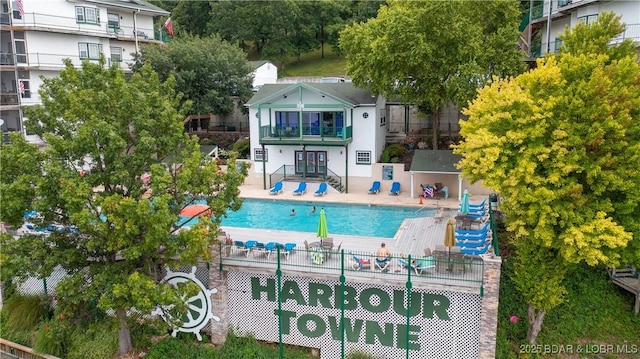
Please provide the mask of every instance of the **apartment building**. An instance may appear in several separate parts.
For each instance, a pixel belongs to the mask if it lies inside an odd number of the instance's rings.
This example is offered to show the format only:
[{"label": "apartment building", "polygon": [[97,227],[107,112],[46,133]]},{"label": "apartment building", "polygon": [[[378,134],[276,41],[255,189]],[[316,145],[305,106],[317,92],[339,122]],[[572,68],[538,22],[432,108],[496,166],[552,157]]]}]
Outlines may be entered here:
[{"label": "apartment building", "polygon": [[597,21],[599,14],[603,12],[612,12],[621,16],[621,20],[626,24],[626,30],[613,41],[619,41],[630,38],[640,47],[640,1],[618,0],[545,0],[543,1],[533,1],[529,15],[520,26],[523,31],[524,47],[529,53],[531,58],[535,58],[550,52],[557,52],[561,44],[559,37],[567,28],[571,28],[581,22],[591,23]]},{"label": "apartment building", "polygon": [[42,82],[41,77],[55,77],[63,67],[63,59],[69,59],[78,67],[83,60],[97,61],[103,53],[109,65],[116,63],[126,70],[143,43],[161,43],[163,35],[160,28],[162,23],[157,17],[170,15],[166,11],[143,0],[0,0],[0,70],[1,74],[0,121],[4,139],[8,139],[7,133],[15,131],[22,132],[30,142],[38,143],[41,139],[25,131],[23,111],[24,107],[42,103],[38,91]]}]

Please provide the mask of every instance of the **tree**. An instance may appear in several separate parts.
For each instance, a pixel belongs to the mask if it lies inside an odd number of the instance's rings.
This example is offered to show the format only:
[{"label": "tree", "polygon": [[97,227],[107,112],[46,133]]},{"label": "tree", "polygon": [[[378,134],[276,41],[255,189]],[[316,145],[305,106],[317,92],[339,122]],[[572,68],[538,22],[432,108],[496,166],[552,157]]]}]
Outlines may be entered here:
[{"label": "tree", "polygon": [[[494,76],[506,77],[519,73],[523,68],[523,54],[516,49],[519,11],[517,1],[403,1],[391,0],[388,5],[381,7],[376,18],[363,23],[354,23],[341,32],[340,45],[347,57],[347,73],[352,76],[355,86],[370,87],[372,91],[390,97],[400,96],[404,101],[429,109],[433,115],[433,148],[437,150],[437,140],[440,108],[450,102],[461,107],[474,97],[477,89]],[[483,14],[482,21],[478,21],[477,14]]]},{"label": "tree", "polygon": [[[18,239],[2,237],[2,254],[0,266],[3,278],[44,277],[61,267],[67,274],[57,285],[58,309],[69,320],[82,316],[82,310],[96,302],[99,309],[115,311],[119,327],[119,353],[124,354],[132,349],[129,321],[141,318],[157,306],[174,306],[173,317],[179,319],[186,309],[180,298],[193,293],[193,286],[173,288],[159,280],[164,266],[175,268],[209,259],[211,246],[215,243],[221,218],[229,209],[236,210],[241,206],[238,188],[247,172],[244,167],[237,168],[232,158],[226,171],[204,157],[196,140],[183,133],[183,110],[171,76],[163,83],[147,64],[128,80],[118,67],[104,68],[104,58],[98,63],[83,62],[82,69],[76,69],[70,60],[65,60],[65,67],[57,78],[44,79],[40,91],[43,104],[25,109],[27,128],[44,139],[47,145],[41,151],[16,136],[1,148],[2,200],[0,211],[3,220],[17,226],[22,224],[21,215],[34,208],[40,216],[31,220],[39,227],[55,224],[61,228],[46,235],[25,235]],[[202,218],[199,225],[183,231],[177,222],[179,211],[196,200],[206,201],[214,215],[214,219]],[[147,186],[142,179],[147,172],[152,175]]]},{"label": "tree", "polygon": [[184,34],[205,37],[211,34],[207,28],[207,23],[216,19],[211,16],[211,10],[214,2],[208,1],[179,0],[177,4],[173,9],[171,14],[173,27],[178,37]]},{"label": "tree", "polygon": [[253,95],[252,88],[252,76],[253,68],[246,58],[246,54],[239,48],[215,36],[202,38],[188,35],[183,35],[162,47],[152,44],[142,46],[140,54],[136,56],[136,62],[133,67],[133,71],[138,71],[147,60],[159,75],[161,80],[165,80],[170,76],[175,76],[176,90],[183,94],[183,101],[191,101],[193,105],[188,114],[200,114],[204,113],[227,114],[234,110],[234,97],[237,97],[241,107]]},{"label": "tree", "polygon": [[[625,28],[613,14],[601,13],[594,25],[579,24],[561,37],[563,45],[558,54],[539,61],[536,69],[512,79],[496,80],[482,90],[465,112],[470,118],[461,125],[462,142],[453,151],[463,156],[460,165],[463,175],[473,181],[482,180],[484,185],[500,193],[505,200],[501,207],[507,218],[507,227],[515,236],[517,264],[514,280],[529,305],[529,340],[534,343],[546,312],[561,302],[564,289],[560,281],[571,266],[584,261],[591,266],[599,265],[640,264],[640,241],[631,239],[640,235],[640,227],[637,220],[640,215],[640,171],[640,68],[633,43],[628,40],[611,43]],[[555,273],[538,273],[546,269]]]}]

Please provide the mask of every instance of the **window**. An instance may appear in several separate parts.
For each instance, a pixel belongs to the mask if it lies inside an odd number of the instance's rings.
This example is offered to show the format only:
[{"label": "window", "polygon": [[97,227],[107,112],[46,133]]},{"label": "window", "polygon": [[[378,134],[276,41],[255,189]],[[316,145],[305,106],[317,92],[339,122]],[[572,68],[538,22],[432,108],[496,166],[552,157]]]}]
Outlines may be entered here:
[{"label": "window", "polygon": [[30,87],[30,85],[29,80],[24,79],[20,79],[18,87],[21,98],[31,98]]},{"label": "window", "polygon": [[119,22],[120,18],[119,14],[109,13],[108,14],[108,27],[114,29],[119,29]]},{"label": "window", "polygon": [[22,16],[20,12],[20,9],[23,5],[17,1],[12,1],[12,15],[14,19],[22,19]]},{"label": "window", "polygon": [[380,126],[382,126],[386,125],[386,113],[385,109],[380,109],[379,114],[380,112]]},{"label": "window", "polygon": [[80,59],[85,59],[96,60],[100,58],[100,54],[102,51],[102,45],[93,43],[79,43],[78,45],[79,51],[79,55]]},{"label": "window", "polygon": [[579,17],[577,19],[580,24],[581,23],[591,24],[596,22],[598,18],[598,14],[592,14],[594,15],[590,15]]},{"label": "window", "polygon": [[86,7],[77,6],[75,7],[76,11],[76,22],[79,23],[100,24],[99,9]]},{"label": "window", "polygon": [[122,62],[122,48],[120,47],[111,47],[110,49],[111,57],[111,61],[114,62]]},{"label": "window", "polygon": [[356,151],[356,164],[371,164],[371,152],[369,151]]},{"label": "window", "polygon": [[255,148],[254,151],[254,158],[253,156],[254,161],[261,161],[268,162],[268,151],[266,148],[263,153],[263,150],[259,148]]}]

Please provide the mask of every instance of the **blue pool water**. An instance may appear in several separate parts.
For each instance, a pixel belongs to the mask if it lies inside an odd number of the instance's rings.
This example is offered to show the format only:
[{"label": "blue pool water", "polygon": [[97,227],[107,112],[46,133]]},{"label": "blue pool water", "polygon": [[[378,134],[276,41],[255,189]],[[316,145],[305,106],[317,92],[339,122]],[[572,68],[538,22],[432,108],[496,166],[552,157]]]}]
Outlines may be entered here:
[{"label": "blue pool water", "polygon": [[[426,217],[435,215],[435,209],[422,209],[414,207],[376,206],[349,204],[304,202],[298,201],[245,199],[242,208],[236,212],[229,212],[227,218],[222,219],[222,226],[229,227],[256,228],[317,233],[318,222],[320,210],[324,208],[326,214],[329,234],[335,234],[390,238],[394,236],[402,222],[406,218]],[[310,212],[314,204],[317,208],[315,213]],[[291,209],[295,209],[296,215],[291,217]]]}]

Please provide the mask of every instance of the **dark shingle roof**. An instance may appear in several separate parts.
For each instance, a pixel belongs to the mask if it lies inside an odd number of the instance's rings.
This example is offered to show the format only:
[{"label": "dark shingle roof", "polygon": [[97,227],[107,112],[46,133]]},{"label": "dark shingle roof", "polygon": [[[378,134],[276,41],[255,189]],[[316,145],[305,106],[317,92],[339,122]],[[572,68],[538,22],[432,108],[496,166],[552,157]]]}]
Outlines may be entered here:
[{"label": "dark shingle roof", "polygon": [[269,62],[268,60],[260,60],[256,61],[251,61],[249,62],[253,65],[254,69],[256,69]]},{"label": "dark shingle roof", "polygon": [[373,95],[369,89],[362,89],[354,87],[351,83],[297,83],[293,84],[266,84],[247,102],[247,106],[251,106],[264,103],[270,103],[275,95],[285,94],[296,91],[300,87],[339,99],[354,106],[367,105],[374,105],[376,101],[377,96]]},{"label": "dark shingle roof", "polygon": [[463,156],[455,154],[450,150],[415,150],[410,168],[410,172],[437,173],[460,173],[461,171],[455,167],[455,164],[459,162]]}]

